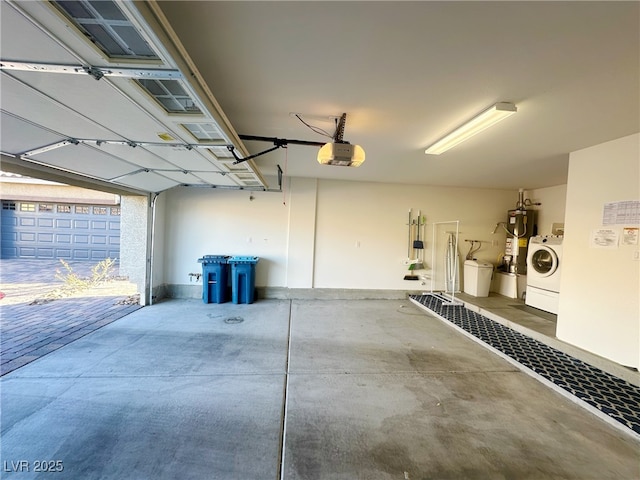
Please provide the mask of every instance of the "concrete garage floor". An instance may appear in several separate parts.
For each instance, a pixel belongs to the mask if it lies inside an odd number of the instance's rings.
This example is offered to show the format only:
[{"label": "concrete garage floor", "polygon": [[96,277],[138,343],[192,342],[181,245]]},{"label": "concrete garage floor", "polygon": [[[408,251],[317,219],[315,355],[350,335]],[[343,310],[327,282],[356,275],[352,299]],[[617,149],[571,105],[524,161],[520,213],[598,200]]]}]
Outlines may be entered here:
[{"label": "concrete garage floor", "polygon": [[[261,300],[251,305],[205,304],[196,300],[171,300],[138,310],[0,379],[2,408],[1,478],[128,479],[484,479],[640,479],[640,442],[614,428],[443,323],[405,300]],[[42,460],[48,468],[64,472],[42,474]]]}]

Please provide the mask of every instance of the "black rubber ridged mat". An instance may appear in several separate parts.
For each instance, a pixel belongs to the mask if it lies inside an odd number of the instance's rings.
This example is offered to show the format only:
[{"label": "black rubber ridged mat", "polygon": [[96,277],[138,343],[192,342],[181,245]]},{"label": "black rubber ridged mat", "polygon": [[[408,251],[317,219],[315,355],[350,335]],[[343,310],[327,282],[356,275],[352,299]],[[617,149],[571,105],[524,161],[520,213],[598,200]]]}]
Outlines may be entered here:
[{"label": "black rubber ridged mat", "polygon": [[612,418],[637,434],[640,434],[640,389],[626,381],[592,366],[584,362],[468,309],[463,306],[442,305],[443,299],[436,295],[426,294],[409,296],[414,300],[448,321],[452,323],[546,379]]}]

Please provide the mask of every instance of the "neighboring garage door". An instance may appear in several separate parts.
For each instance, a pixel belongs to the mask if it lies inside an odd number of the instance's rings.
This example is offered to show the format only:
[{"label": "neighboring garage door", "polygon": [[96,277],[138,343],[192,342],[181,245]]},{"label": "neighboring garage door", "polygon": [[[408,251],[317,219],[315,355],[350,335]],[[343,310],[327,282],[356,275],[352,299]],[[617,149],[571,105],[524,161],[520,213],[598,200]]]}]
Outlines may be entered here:
[{"label": "neighboring garage door", "polygon": [[119,257],[120,231],[120,206],[12,201],[3,200],[1,215],[1,259],[18,258],[84,260],[100,260]]}]

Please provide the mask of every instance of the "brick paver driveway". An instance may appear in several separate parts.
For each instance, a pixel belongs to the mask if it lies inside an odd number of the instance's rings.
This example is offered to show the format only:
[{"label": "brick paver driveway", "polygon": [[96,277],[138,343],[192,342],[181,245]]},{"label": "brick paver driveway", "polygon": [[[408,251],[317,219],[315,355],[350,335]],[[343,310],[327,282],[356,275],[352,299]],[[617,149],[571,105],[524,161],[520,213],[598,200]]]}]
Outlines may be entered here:
[{"label": "brick paver driveway", "polygon": [[[8,260],[0,260],[0,369],[0,376],[8,373],[140,308],[136,300],[134,285],[124,280],[112,281],[90,289],[76,292],[70,297],[51,300],[52,293],[62,286],[63,282],[56,279],[56,271],[67,272],[59,261],[14,259]],[[69,262],[74,272],[81,276],[89,276],[94,264],[89,262]]]}]

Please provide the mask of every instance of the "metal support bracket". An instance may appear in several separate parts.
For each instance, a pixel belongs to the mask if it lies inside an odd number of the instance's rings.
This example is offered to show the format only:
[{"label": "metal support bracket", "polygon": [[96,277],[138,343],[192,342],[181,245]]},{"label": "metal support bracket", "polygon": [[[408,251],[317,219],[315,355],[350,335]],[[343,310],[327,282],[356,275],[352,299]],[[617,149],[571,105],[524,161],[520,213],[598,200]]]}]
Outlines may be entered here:
[{"label": "metal support bracket", "polygon": [[282,139],[274,137],[266,137],[246,135],[239,135],[239,138],[243,140],[256,141],[261,141],[273,143],[274,146],[268,149],[244,158],[239,157],[236,153],[234,145],[227,145],[227,149],[231,152],[235,159],[234,165],[269,153],[280,148],[286,148],[289,144],[294,145],[317,146],[322,147],[324,143],[309,141],[285,139]]},{"label": "metal support bracket", "polygon": [[179,80],[184,78],[183,74],[178,70],[172,69],[148,68],[124,67],[102,67],[87,65],[59,64],[53,64],[37,62],[25,62],[0,59],[0,70],[10,70],[49,73],[74,74],[87,74],[98,80],[105,76],[110,77],[135,78],[158,79],[172,79]]}]

